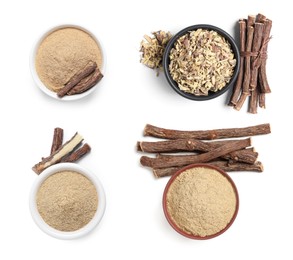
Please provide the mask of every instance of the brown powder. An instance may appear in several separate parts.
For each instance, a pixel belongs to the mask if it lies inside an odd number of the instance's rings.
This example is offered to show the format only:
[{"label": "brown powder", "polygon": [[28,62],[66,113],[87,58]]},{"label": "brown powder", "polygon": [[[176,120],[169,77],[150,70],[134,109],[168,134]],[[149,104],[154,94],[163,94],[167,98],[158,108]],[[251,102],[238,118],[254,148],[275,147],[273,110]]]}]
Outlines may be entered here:
[{"label": "brown powder", "polygon": [[209,168],[201,167],[196,167],[184,171],[179,175],[170,186],[166,196],[167,210],[173,222],[183,231],[192,235],[203,237],[215,234],[224,229],[230,222],[236,210],[236,196],[233,187],[226,177],[221,174],[217,171]]},{"label": "brown powder", "polygon": [[91,181],[80,173],[71,171],[61,171],[49,176],[41,185],[37,193],[37,208],[41,216],[46,223],[57,230],[64,231],[74,231],[79,229],[88,224],[95,214],[98,206],[98,198],[96,189]]},{"label": "brown powder", "polygon": [[57,93],[69,80],[73,75],[84,68],[89,61],[96,62],[99,68],[101,68],[102,62],[102,53],[96,41],[86,32],[77,28],[67,27],[68,28],[59,29],[48,35],[41,43],[36,54],[35,64],[37,73],[44,85],[49,89]]}]

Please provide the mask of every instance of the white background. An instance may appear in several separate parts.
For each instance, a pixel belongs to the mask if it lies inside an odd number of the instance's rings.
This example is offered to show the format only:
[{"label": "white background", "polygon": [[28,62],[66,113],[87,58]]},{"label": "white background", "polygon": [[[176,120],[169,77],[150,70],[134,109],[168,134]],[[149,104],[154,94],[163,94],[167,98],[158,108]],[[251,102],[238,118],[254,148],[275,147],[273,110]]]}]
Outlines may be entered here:
[{"label": "white background", "polygon": [[[160,1],[156,0],[138,1],[116,1],[112,0],[98,1],[56,1],[13,0],[0,2],[0,75],[1,93],[0,109],[1,113],[0,186],[0,259],[200,259],[264,259],[268,258],[289,259],[293,258],[292,245],[293,220],[292,205],[293,190],[292,153],[292,128],[289,124],[292,117],[292,28],[290,24],[289,1],[263,1],[257,0],[235,1]],[[143,137],[142,132],[146,123],[171,128],[195,130],[246,126],[264,123],[271,123],[272,134],[252,139],[266,170],[262,173],[230,173],[238,188],[240,197],[240,209],[236,221],[226,233],[212,240],[196,241],[180,236],[169,226],[164,217],[161,205],[163,190],[168,179],[155,180],[150,171],[139,165],[140,154],[135,151],[136,140],[152,140]],[[267,109],[255,115],[246,113],[245,107],[239,112],[225,105],[226,94],[212,101],[198,102],[188,100],[176,94],[167,84],[163,74],[156,78],[155,72],[140,64],[139,44],[144,34],[157,30],[169,30],[173,33],[193,24],[208,23],[220,27],[235,36],[235,24],[238,19],[260,12],[273,20],[272,39],[269,44],[268,75],[273,93],[267,96]],[[72,241],[62,241],[46,235],[34,223],[29,212],[28,199],[32,183],[37,177],[30,168],[49,153],[53,131],[56,126],[64,128],[66,140],[78,131],[92,147],[92,152],[79,163],[95,172],[104,185],[107,197],[107,207],[103,220],[93,232],[84,238]],[[88,28],[102,41],[107,57],[107,64],[105,76],[98,88],[92,95],[80,101],[68,102],[57,101],[43,94],[35,85],[31,77],[29,67],[29,56],[32,46],[41,33],[52,26],[65,23],[74,23]]]}]

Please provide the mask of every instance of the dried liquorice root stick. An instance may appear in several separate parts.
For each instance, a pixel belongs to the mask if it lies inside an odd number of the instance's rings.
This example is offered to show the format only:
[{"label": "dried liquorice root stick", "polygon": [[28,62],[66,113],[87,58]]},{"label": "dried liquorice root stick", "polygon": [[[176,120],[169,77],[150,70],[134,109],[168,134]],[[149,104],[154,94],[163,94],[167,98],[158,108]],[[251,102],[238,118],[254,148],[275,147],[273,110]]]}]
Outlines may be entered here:
[{"label": "dried liquorice root stick", "polygon": [[141,164],[148,167],[155,168],[163,168],[177,166],[182,166],[194,163],[200,163],[208,162],[212,160],[220,157],[227,154],[250,146],[251,144],[251,138],[239,140],[234,143],[229,143],[221,146],[211,151],[202,154],[196,155],[191,155],[187,157],[180,156],[176,156],[170,157],[170,156],[162,158],[158,157],[159,158],[151,158],[146,156],[142,156],[140,160]]},{"label": "dried liquorice root stick", "polygon": [[[262,163],[258,161],[254,164],[249,164],[238,162],[233,163],[229,163],[225,161],[210,161],[212,162],[207,163],[218,167],[221,169],[228,172],[235,171],[246,171],[263,172],[263,167]],[[183,167],[171,167],[167,168],[153,169],[153,173],[156,178],[171,176]]]},{"label": "dried liquorice root stick", "polygon": [[80,71],[79,71],[74,75],[73,76],[57,94],[58,97],[61,98],[63,97],[75,86],[83,79],[90,75],[90,74],[94,72],[97,67],[97,66],[96,62],[91,61]]},{"label": "dried liquorice root stick", "polygon": [[259,107],[262,108],[266,108],[266,101],[265,103],[266,100],[265,93],[259,93]]},{"label": "dried liquorice root stick", "polygon": [[138,141],[137,144],[137,151],[152,153],[186,152],[201,151],[208,151],[211,149],[213,149],[225,144],[230,143],[232,143],[236,140],[231,140],[209,141],[203,141],[195,139],[170,139],[172,140],[162,141],[150,142],[142,141]]},{"label": "dried liquorice root stick", "polygon": [[177,139],[175,140],[162,141],[154,142],[147,142],[143,141],[141,142],[137,142],[137,150],[139,151],[151,153],[175,152],[194,151],[208,151],[211,146],[209,144],[199,140],[193,139]]},{"label": "dried liquorice root stick", "polygon": [[[261,67],[260,65],[259,72],[259,83],[261,91],[261,93],[271,93],[271,88],[270,90],[269,84],[267,78],[266,70],[266,66],[267,54],[262,60]],[[272,26],[272,21],[268,19],[266,19],[264,23],[263,42],[263,53],[266,54],[267,52],[268,47],[268,43],[270,39],[270,34]]]},{"label": "dried liquorice root stick", "polygon": [[54,129],[53,141],[52,142],[51,150],[50,154],[52,154],[56,151],[62,146],[63,140],[63,129],[58,127]]},{"label": "dried liquorice root stick", "polygon": [[[242,149],[227,154],[223,156],[220,156],[219,159],[224,159],[230,162],[242,162],[250,164],[254,164],[256,162],[258,155],[258,153],[253,151],[253,149]],[[194,155],[173,155],[159,154],[155,157],[158,158],[166,160],[175,160],[175,158],[179,158],[182,160],[185,158],[187,161],[191,159]]]},{"label": "dried liquorice root stick", "polygon": [[44,170],[50,166],[57,163],[61,161],[63,157],[68,155],[69,154],[79,145],[80,145],[83,140],[83,137],[77,133],[71,138],[71,139],[64,144],[56,151],[54,153],[47,157],[42,159],[42,161],[33,166],[32,170],[38,174],[39,174]]},{"label": "dried liquorice root stick", "polygon": [[253,126],[242,128],[230,128],[222,129],[208,130],[190,131],[174,130],[162,128],[147,124],[144,129],[144,136],[150,136],[159,138],[172,139],[190,139],[209,140],[227,138],[242,137],[267,134],[271,132],[270,128],[270,124],[264,124]]},{"label": "dried liquorice root stick", "polygon": [[253,164],[248,164],[240,162],[235,162],[231,163],[223,161],[213,161],[215,162],[211,162],[211,164],[220,168],[225,171],[230,171],[228,172],[235,171],[248,171],[263,172],[263,167],[262,163],[258,161]]},{"label": "dried liquorice root stick", "polygon": [[[240,57],[240,64],[239,73],[233,91],[233,93],[230,100],[230,105],[234,106],[235,105],[236,105],[238,98],[241,92],[243,79],[244,71],[244,57],[242,54]],[[241,53],[245,51],[246,37],[246,21],[243,19],[241,19],[240,21],[239,19],[240,38],[240,49]]]},{"label": "dried liquorice root stick", "polygon": [[256,114],[259,100],[259,91],[257,87],[258,74],[258,70],[260,66],[261,62],[261,56],[260,49],[262,41],[263,35],[263,29],[264,25],[261,23],[256,22],[258,23],[255,23],[255,27],[253,43],[252,50],[253,53],[260,53],[255,58],[254,55],[251,59],[251,65],[252,69],[251,72],[250,87],[251,93],[249,103],[249,107],[248,112],[251,113]]},{"label": "dried liquorice root stick", "polygon": [[153,171],[153,175],[157,178],[172,176],[174,174],[179,170],[183,168],[183,167],[178,166],[180,167],[176,167],[160,168],[158,169],[156,168],[151,171]]},{"label": "dried liquorice root stick", "polygon": [[260,13],[259,12],[256,16],[256,17],[255,21],[258,22],[264,23],[266,19],[266,16]]},{"label": "dried liquorice root stick", "polygon": [[259,90],[258,88],[254,88],[256,89],[252,90],[249,102],[249,107],[248,112],[254,114],[258,113],[257,112],[257,110],[259,99]]},{"label": "dried liquorice root stick", "polygon": [[236,110],[240,110],[242,107],[246,99],[250,94],[249,87],[251,75],[251,51],[254,33],[254,27],[252,26],[254,23],[254,17],[252,16],[248,16],[247,25],[247,34],[245,52],[242,52],[241,55],[244,56],[244,75],[242,87],[242,92],[240,97],[234,107]]},{"label": "dried liquorice root stick", "polygon": [[86,142],[82,147],[78,149],[73,151],[69,156],[64,157],[64,159],[62,159],[62,162],[75,162],[81,158],[86,154],[90,152],[91,148]]},{"label": "dried liquorice root stick", "polygon": [[256,161],[258,157],[258,153],[253,150],[255,149],[251,148],[247,148],[249,149],[243,149],[238,151],[232,152],[227,155],[220,157],[227,160],[230,162],[242,162],[250,164],[254,164]]},{"label": "dried liquorice root stick", "polygon": [[[235,143],[237,140],[229,140],[213,142],[205,142],[193,139],[180,139],[176,140],[172,140],[155,142],[137,142],[137,150],[139,151],[153,153],[179,152],[183,152],[198,151],[205,152],[210,151],[223,145],[229,143]],[[228,160],[239,161],[253,164],[256,160],[258,155],[253,149],[241,149],[243,150],[236,151],[221,157]],[[183,156],[189,156],[187,155],[180,155]],[[165,156],[164,154],[159,156]]]},{"label": "dried liquorice root stick", "polygon": [[97,67],[95,71],[90,75],[86,78],[83,79],[66,94],[69,95],[80,94],[88,90],[94,86],[103,78],[103,74],[101,72],[98,67]]},{"label": "dried liquorice root stick", "polygon": [[264,24],[262,23],[256,22],[254,28],[254,34],[252,48],[252,53],[257,53],[257,55],[251,57],[251,71],[250,86],[250,90],[252,91],[256,88],[257,84],[258,74],[258,70],[261,64],[262,56],[261,47],[263,36],[263,32]]}]

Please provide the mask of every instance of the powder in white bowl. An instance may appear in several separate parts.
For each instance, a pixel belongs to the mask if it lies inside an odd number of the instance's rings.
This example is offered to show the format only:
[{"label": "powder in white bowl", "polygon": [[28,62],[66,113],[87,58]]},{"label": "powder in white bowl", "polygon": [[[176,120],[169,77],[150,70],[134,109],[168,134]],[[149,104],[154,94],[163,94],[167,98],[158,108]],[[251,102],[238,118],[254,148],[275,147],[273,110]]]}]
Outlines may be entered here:
[{"label": "powder in white bowl", "polygon": [[69,232],[79,230],[90,222],[96,213],[98,206],[98,197],[96,189],[93,183],[85,176],[75,171],[64,170],[56,173],[50,176],[42,183],[37,192],[36,197],[37,210],[43,219],[48,225],[57,230]]}]

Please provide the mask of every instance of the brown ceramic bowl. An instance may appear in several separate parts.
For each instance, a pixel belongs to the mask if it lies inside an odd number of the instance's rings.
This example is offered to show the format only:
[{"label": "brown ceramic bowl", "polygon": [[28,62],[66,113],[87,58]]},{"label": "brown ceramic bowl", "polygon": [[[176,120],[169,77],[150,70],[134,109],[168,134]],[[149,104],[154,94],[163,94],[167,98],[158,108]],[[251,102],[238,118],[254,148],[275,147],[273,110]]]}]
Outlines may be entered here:
[{"label": "brown ceramic bowl", "polygon": [[[178,232],[180,234],[191,239],[202,240],[210,239],[218,236],[222,234],[229,229],[229,228],[233,223],[237,215],[239,207],[239,198],[237,189],[233,181],[229,176],[229,175],[222,170],[217,167],[211,165],[205,164],[193,164],[183,168],[178,171],[171,177],[166,186],[164,191],[163,198],[163,209],[165,216],[167,220],[174,230]],[[236,204],[232,218],[226,226],[226,227],[215,233],[210,235],[204,236],[195,235],[188,233],[180,228],[172,219],[167,207],[167,195],[169,191],[169,189],[172,184],[176,179],[176,178],[187,170],[196,167],[200,167],[207,168],[215,170],[220,174],[226,178],[229,183],[230,183],[235,194],[236,200]]]}]

